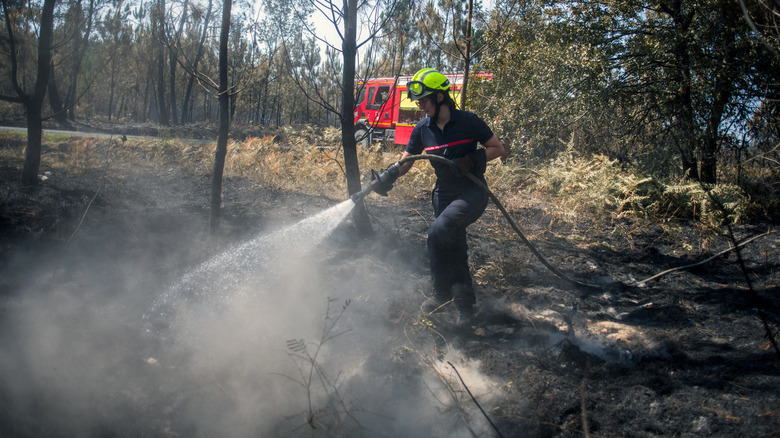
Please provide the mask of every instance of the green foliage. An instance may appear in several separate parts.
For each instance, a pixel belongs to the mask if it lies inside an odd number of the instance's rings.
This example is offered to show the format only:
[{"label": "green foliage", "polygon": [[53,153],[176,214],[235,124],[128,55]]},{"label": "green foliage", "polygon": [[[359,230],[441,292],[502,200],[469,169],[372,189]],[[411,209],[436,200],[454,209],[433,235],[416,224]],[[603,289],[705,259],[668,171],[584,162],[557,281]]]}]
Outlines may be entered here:
[{"label": "green foliage", "polygon": [[[526,147],[514,152],[525,161],[545,162],[564,148],[560,140],[576,136],[581,151],[618,158],[650,173],[654,178],[679,177],[687,172],[694,177],[699,169],[706,182],[714,179],[724,139],[735,131],[749,131],[756,106],[767,100],[776,101],[780,60],[752,37],[737,8],[714,0],[696,0],[651,6],[639,0],[586,1],[580,2],[546,2],[534,1],[497,7],[490,33],[497,42],[483,57],[483,68],[494,73],[493,83],[483,84],[474,103],[502,138],[524,139]],[[778,118],[764,118],[760,121],[777,127]]]}]

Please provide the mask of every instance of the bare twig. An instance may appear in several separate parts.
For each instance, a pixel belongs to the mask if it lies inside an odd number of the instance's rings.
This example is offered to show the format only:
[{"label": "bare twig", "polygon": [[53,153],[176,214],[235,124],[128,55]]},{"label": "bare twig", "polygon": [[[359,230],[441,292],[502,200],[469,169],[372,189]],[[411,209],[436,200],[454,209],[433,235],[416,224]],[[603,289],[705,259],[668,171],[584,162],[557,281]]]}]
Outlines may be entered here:
[{"label": "bare twig", "polygon": [[417,209],[412,208],[411,210],[418,214],[418,216],[426,223],[426,227],[430,225],[427,218],[421,214],[419,210]]},{"label": "bare twig", "polygon": [[[728,232],[728,236],[735,250],[738,265],[742,273],[758,316],[762,323],[765,332],[765,336],[773,347],[778,359],[780,359],[780,347],[776,338],[776,333],[770,325],[763,308],[760,304],[758,295],[754,287],[740,250],[740,245],[738,244],[732,228],[729,222],[724,221]],[[728,211],[721,201],[712,192],[704,183],[701,183],[702,187],[710,200],[715,204],[725,217],[728,217]],[[770,234],[769,230],[766,235]]]},{"label": "bare twig", "polygon": [[448,361],[448,365],[454,370],[464,388],[467,392],[475,404],[496,432],[499,437],[503,438],[504,436],[497,427],[492,421],[481,406],[473,395],[456,368],[452,363]]},{"label": "bare twig", "polygon": [[744,241],[699,262],[666,270],[650,277],[637,283],[641,286],[643,286],[648,282],[659,278],[670,273],[677,271],[684,270],[705,264],[725,254],[738,249],[759,238],[767,236],[771,234],[771,230],[766,233],[754,236]]},{"label": "bare twig", "polygon": [[[767,39],[759,30],[755,24],[752,18],[751,18],[744,0],[740,0],[740,4],[745,20],[753,31],[755,35],[767,49],[771,51],[775,56],[775,57],[780,58],[780,53]],[[777,5],[775,2],[775,6]]]},{"label": "bare twig", "polygon": [[[78,224],[76,228],[67,241],[61,252],[64,253],[67,249],[74,238],[80,229],[91,206],[94,201],[98,195],[102,187],[102,182],[87,205]],[[59,268],[59,263],[52,273],[51,281],[53,282],[56,276],[56,274]],[[62,258],[60,256],[60,261]]]},{"label": "bare twig", "polygon": [[[337,299],[328,298],[328,303],[323,328],[318,342],[307,342],[302,339],[287,340],[288,355],[294,364],[298,374],[298,378],[279,373],[272,373],[286,378],[301,386],[306,391],[307,407],[305,412],[306,422],[313,430],[319,426],[328,427],[329,425],[321,422],[320,419],[331,417],[337,424],[343,422],[345,417],[352,419],[360,428],[364,427],[346,404],[339,390],[338,376],[333,380],[319,362],[319,356],[323,351],[327,343],[347,332],[346,330],[339,332],[335,331],[337,324],[350,304],[350,300],[346,300],[339,312],[332,312],[331,304]],[[325,406],[318,409],[315,405],[315,386],[318,382],[321,387],[326,399]]]}]

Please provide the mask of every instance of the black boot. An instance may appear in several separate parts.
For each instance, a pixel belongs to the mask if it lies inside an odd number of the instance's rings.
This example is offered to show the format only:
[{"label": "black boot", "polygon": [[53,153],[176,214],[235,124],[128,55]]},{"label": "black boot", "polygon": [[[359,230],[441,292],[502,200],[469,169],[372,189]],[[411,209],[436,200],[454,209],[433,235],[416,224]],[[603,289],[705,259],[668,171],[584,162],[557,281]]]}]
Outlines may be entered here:
[{"label": "black boot", "polygon": [[476,303],[476,297],[472,286],[464,283],[457,283],[452,288],[452,295],[455,303],[461,315],[461,319],[466,320],[471,320],[474,318]]}]

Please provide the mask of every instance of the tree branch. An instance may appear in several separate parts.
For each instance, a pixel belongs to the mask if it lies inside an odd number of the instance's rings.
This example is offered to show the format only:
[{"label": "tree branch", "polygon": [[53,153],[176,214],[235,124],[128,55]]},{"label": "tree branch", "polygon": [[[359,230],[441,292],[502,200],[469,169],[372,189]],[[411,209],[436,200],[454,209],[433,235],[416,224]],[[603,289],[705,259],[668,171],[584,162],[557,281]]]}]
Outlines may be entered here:
[{"label": "tree branch", "polygon": [[648,282],[659,278],[673,272],[690,269],[691,268],[705,264],[725,254],[738,249],[759,238],[767,236],[771,234],[771,230],[766,233],[754,236],[738,244],[716,254],[706,259],[699,262],[666,270],[650,277],[637,283],[641,286],[643,286]]}]

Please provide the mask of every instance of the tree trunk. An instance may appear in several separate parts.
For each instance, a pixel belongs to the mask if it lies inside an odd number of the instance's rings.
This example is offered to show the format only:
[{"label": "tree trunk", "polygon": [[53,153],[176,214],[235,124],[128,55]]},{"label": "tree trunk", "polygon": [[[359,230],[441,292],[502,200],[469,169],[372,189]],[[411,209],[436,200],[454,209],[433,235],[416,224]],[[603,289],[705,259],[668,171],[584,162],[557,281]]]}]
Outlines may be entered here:
[{"label": "tree trunk", "polygon": [[230,124],[228,82],[228,42],[231,14],[232,0],[224,0],[219,47],[219,132],[214,163],[211,195],[210,226],[211,232],[215,233],[218,228],[220,215],[222,182]]},{"label": "tree trunk", "polygon": [[[178,42],[180,39],[187,16],[188,1],[186,0],[184,2],[178,27],[173,38],[173,42],[169,47],[169,56],[170,72],[169,76],[170,84],[170,119],[174,125],[179,125],[179,119],[177,107],[176,88],[176,67],[178,54],[177,49]],[[187,110],[182,110],[183,112]]]},{"label": "tree trunk", "polygon": [[120,100],[119,107],[115,114],[117,119],[119,119],[124,116],[123,115],[125,108],[126,96],[124,92],[121,95]]},{"label": "tree trunk", "polygon": [[170,66],[169,77],[170,99],[170,122],[174,125],[178,125],[178,117],[176,103],[176,60],[175,55],[172,50],[169,54],[169,62]]},{"label": "tree trunk", "polygon": [[110,74],[110,86],[108,106],[108,122],[111,122],[113,109],[113,105],[115,84],[115,61],[113,57],[111,61]]},{"label": "tree trunk", "polygon": [[694,113],[690,88],[690,71],[686,70],[684,77],[687,82],[678,89],[677,101],[680,103],[678,117],[678,135],[683,169],[683,173],[688,175],[692,180],[699,180],[699,175],[696,154],[696,131],[694,117]]},{"label": "tree trunk", "polygon": [[168,126],[170,123],[169,115],[166,107],[165,94],[165,61],[164,50],[161,44],[159,48],[157,71],[157,101],[158,121],[161,125]]},{"label": "tree trunk", "polygon": [[229,110],[230,118],[231,122],[234,119],[236,110],[237,102],[237,97],[234,93],[230,95],[229,104]]},{"label": "tree trunk", "polygon": [[151,68],[147,73],[147,78],[144,89],[142,113],[140,121],[144,122],[148,119],[149,113],[147,112],[149,108],[149,90],[151,79]]},{"label": "tree trunk", "polygon": [[680,153],[682,169],[683,175],[688,177],[694,180],[699,180],[698,168],[698,162],[695,157],[691,156],[688,151],[681,146],[679,146],[678,149]]},{"label": "tree trunk", "polygon": [[[192,72],[197,71],[198,65],[201,58],[206,37],[208,33],[209,25],[212,14],[213,0],[209,0],[208,7],[204,20],[203,27],[198,47],[193,61]],[[192,122],[192,115],[194,103],[191,103],[192,91],[195,80],[195,73],[189,75],[183,103],[183,110],[182,123]]]},{"label": "tree trunk", "polygon": [[696,155],[696,130],[694,115],[693,100],[691,92],[692,81],[691,64],[688,41],[686,36],[693,18],[694,12],[683,13],[682,2],[677,0],[661,7],[673,18],[677,40],[672,50],[675,60],[676,83],[677,89],[670,109],[677,119],[677,135],[683,170],[683,174],[695,180],[699,180]]},{"label": "tree trunk", "polygon": [[22,185],[27,186],[33,186],[38,184],[38,179],[41,157],[42,131],[42,127],[41,106],[32,101],[27,106],[27,144],[25,152],[25,159],[22,176]]},{"label": "tree trunk", "polygon": [[725,78],[717,78],[716,85],[715,98],[712,103],[706,129],[702,143],[701,173],[700,177],[702,182],[714,185],[717,181],[717,161],[719,149],[719,129],[726,106],[732,95],[733,91],[733,81]]},{"label": "tree trunk", "polygon": [[469,81],[470,71],[471,46],[472,34],[472,24],[473,4],[473,0],[468,0],[468,10],[466,28],[464,59],[464,74],[462,86],[460,94],[460,108],[465,110],[467,99],[467,86]]},{"label": "tree trunk", "polygon": [[164,22],[166,15],[166,5],[165,0],[158,0],[157,9],[156,14],[152,14],[152,18],[155,22],[153,26],[157,26],[157,36],[158,40],[157,51],[157,76],[156,80],[158,123],[167,127],[170,123],[169,113],[166,105],[165,86],[165,69],[166,47],[163,41],[165,31]]},{"label": "tree trunk", "polygon": [[37,75],[34,91],[32,95],[25,98],[27,115],[28,133],[27,147],[25,153],[25,161],[22,174],[22,184],[26,186],[37,185],[41,158],[42,122],[41,111],[49,80],[49,74],[51,70],[51,45],[53,33],[53,19],[56,0],[45,0],[42,8],[38,46]]},{"label": "tree trunk", "polygon": [[90,0],[88,16],[86,25],[86,29],[83,35],[78,35],[73,47],[71,69],[71,75],[65,102],[68,118],[71,122],[76,120],[76,108],[78,89],[78,79],[79,73],[84,56],[86,54],[90,36],[94,21],[95,7],[95,0]]},{"label": "tree trunk", "polygon": [[55,77],[54,65],[52,61],[50,69],[50,75],[48,83],[48,91],[49,101],[53,117],[59,124],[68,125],[67,115],[63,105],[62,97],[60,96]]},{"label": "tree trunk", "polygon": [[[348,192],[349,196],[361,190],[360,179],[360,174],[355,137],[355,132],[353,115],[354,111],[354,102],[357,47],[356,38],[358,0],[344,0],[345,12],[345,19],[344,38],[342,42],[342,48],[344,60],[344,65],[342,85],[343,89],[341,119],[342,145],[343,143]],[[353,219],[357,230],[361,233],[370,233],[372,229],[362,198],[353,211]]]},{"label": "tree trunk", "polygon": [[269,78],[270,74],[267,70],[263,81],[262,102],[262,106],[260,118],[261,122],[263,126],[267,126],[267,118],[269,90]]}]

